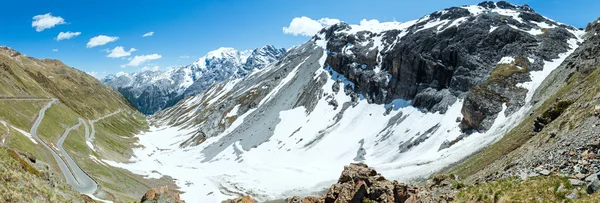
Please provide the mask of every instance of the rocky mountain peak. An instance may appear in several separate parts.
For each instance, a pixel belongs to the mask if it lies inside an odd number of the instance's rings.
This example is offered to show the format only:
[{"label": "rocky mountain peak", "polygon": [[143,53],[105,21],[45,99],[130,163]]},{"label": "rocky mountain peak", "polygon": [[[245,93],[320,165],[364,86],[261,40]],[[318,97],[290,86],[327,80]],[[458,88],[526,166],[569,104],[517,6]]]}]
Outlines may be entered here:
[{"label": "rocky mountain peak", "polygon": [[144,70],[131,74],[123,73],[119,73],[105,77],[103,82],[118,90],[123,94],[142,112],[148,114],[152,114],[157,111],[173,105],[185,97],[197,94],[214,84],[225,80],[239,78],[244,76],[255,69],[260,69],[284,56],[286,52],[285,49],[278,49],[271,45],[267,45],[253,50],[239,51],[233,48],[223,47],[208,53],[191,64],[186,66],[174,67],[167,70]]},{"label": "rocky mountain peak", "polygon": [[585,30],[585,31],[589,33],[594,33],[592,34],[596,35],[596,33],[600,32],[600,18],[588,24]]},{"label": "rocky mountain peak", "polygon": [[509,3],[505,1],[500,1],[496,2],[492,1],[484,1],[476,5],[488,9],[497,9],[495,8],[503,9],[509,9],[521,11],[526,12],[535,12],[530,6],[526,4],[521,6],[516,5]]}]

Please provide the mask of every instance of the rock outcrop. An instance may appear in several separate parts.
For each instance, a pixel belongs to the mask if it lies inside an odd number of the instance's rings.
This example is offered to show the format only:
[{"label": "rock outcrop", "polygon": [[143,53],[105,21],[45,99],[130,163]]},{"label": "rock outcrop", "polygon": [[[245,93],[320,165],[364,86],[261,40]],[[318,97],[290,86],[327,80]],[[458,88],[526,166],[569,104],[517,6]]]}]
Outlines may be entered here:
[{"label": "rock outcrop", "polygon": [[[486,131],[501,111],[503,102],[510,107],[503,112],[508,115],[523,106],[527,89],[515,85],[530,81],[529,72],[542,70],[545,61],[551,61],[570,49],[568,39],[576,38],[573,33],[576,29],[545,18],[526,5],[518,6],[501,1],[496,3],[492,2],[484,2],[475,7],[455,7],[432,13],[414,22],[408,22],[397,26],[405,25],[410,27],[379,32],[372,30],[357,31],[350,25],[341,23],[323,29],[314,39],[324,38],[328,40],[326,65],[356,84],[356,92],[363,95],[370,103],[387,104],[396,99],[413,100],[413,105],[428,111],[444,113],[457,98],[465,98],[463,129]],[[508,70],[499,63],[505,57],[520,59],[516,63],[523,64],[519,70]],[[509,17],[499,14],[498,10],[511,13],[519,17]],[[499,75],[494,73],[501,69]]]},{"label": "rock outcrop", "polygon": [[179,196],[179,193],[170,194],[170,193],[167,187],[161,187],[159,188],[153,188],[147,191],[141,200],[141,203],[185,203],[185,201],[181,200]]},{"label": "rock outcrop", "polygon": [[337,183],[331,186],[324,197],[292,197],[285,201],[288,203],[344,203],[348,202],[357,203],[365,202],[378,203],[393,203],[416,202],[451,202],[454,198],[456,194],[456,186],[450,178],[444,175],[438,175],[432,178],[428,183],[426,187],[414,186],[399,183],[398,181],[392,181],[388,180],[372,168],[370,168],[365,164],[355,163],[357,164],[351,164],[345,167]]}]

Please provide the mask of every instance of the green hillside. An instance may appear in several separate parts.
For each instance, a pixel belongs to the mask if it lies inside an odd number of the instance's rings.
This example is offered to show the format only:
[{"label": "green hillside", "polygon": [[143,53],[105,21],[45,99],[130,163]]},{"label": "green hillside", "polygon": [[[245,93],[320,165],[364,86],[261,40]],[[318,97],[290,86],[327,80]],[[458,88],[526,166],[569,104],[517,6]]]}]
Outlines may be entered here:
[{"label": "green hillside", "polygon": [[[133,136],[148,129],[148,125],[144,116],[132,107],[123,96],[86,73],[68,66],[57,60],[31,58],[7,47],[0,47],[0,107],[0,135],[1,145],[8,149],[30,154],[48,165],[58,179],[65,187],[69,187],[50,152],[40,144],[34,143],[27,135],[38,116],[39,110],[54,98],[59,100],[46,111],[39,126],[38,134],[42,140],[56,149],[56,143],[68,127],[75,126],[81,117],[89,127],[93,124],[96,132],[92,150],[86,143],[85,126],[81,125],[69,133],[65,141],[64,147],[77,162],[99,185],[99,190],[94,194],[98,197],[119,202],[126,202],[135,201],[151,187],[173,184],[171,180],[149,180],[121,169],[111,167],[95,160],[107,159],[125,161],[130,159],[133,153],[132,148],[138,139]],[[0,164],[12,164],[9,157],[2,157]],[[10,195],[10,193],[1,193],[0,197]]]}]

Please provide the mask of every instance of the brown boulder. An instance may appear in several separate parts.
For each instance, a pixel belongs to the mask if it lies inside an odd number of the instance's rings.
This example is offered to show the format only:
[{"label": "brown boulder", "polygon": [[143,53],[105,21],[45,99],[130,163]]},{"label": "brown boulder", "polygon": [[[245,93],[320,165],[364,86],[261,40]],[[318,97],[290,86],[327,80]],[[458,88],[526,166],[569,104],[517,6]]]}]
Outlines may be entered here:
[{"label": "brown boulder", "polygon": [[171,194],[169,194],[169,191],[167,187],[162,187],[158,188],[153,188],[147,191],[141,200],[141,203],[185,203],[185,201],[181,200],[179,197],[179,193]]},{"label": "brown boulder", "polygon": [[356,202],[404,202],[412,196],[413,196],[416,189],[400,184],[396,181],[390,181],[365,164],[352,164],[345,167],[337,183],[332,186],[325,197],[324,202],[329,203]]},{"label": "brown boulder", "polygon": [[244,196],[239,198],[233,199],[228,201],[228,203],[255,203],[254,199],[252,197],[248,196]]}]

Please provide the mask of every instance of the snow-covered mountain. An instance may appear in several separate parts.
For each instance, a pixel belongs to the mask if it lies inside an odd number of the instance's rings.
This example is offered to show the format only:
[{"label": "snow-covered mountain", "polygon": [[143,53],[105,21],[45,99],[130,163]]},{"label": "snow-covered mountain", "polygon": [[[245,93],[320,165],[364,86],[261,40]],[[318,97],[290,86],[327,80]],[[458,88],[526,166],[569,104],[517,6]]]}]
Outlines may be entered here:
[{"label": "snow-covered mountain", "polygon": [[241,194],[250,194],[262,201],[320,192],[336,181],[343,166],[351,162],[364,162],[389,178],[406,181],[430,175],[466,157],[499,139],[526,115],[534,103],[534,93],[544,79],[578,47],[584,32],[541,16],[528,6],[518,6],[502,2],[483,2],[477,5],[450,8],[435,12],[416,20],[402,23],[392,22],[365,21],[359,25],[340,23],[323,29],[309,41],[292,49],[280,60],[243,77],[225,81],[156,114],[152,118],[157,125],[150,132],[139,136],[141,146],[131,163],[106,162],[149,177],[172,176],[185,193],[182,197],[191,202],[217,202]]},{"label": "snow-covered mountain", "polygon": [[278,49],[271,45],[269,45],[253,50],[241,51],[231,48],[220,48],[210,52],[190,65],[181,67],[173,67],[166,71],[160,70],[145,70],[131,74],[121,73],[110,75],[104,78],[103,82],[119,91],[124,95],[142,112],[146,114],[152,114],[159,110],[166,108],[176,103],[185,97],[197,94],[214,84],[225,80],[242,77],[255,70],[258,70],[282,57],[286,53],[285,49]]}]

